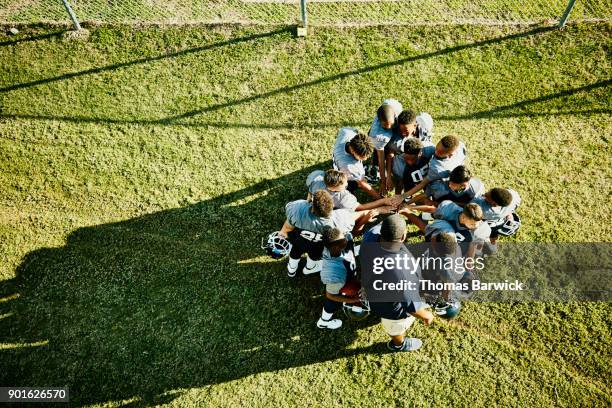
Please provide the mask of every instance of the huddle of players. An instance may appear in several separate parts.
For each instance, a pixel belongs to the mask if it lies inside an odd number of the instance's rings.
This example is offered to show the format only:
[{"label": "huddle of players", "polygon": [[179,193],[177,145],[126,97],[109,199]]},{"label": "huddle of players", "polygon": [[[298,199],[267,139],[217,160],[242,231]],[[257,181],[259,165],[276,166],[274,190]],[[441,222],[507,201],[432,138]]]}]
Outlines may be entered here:
[{"label": "huddle of players", "polygon": [[[404,110],[398,100],[388,99],[379,107],[368,135],[351,128],[342,128],[338,133],[332,152],[333,169],[311,172],[306,181],[308,192],[307,199],[290,202],[285,206],[286,220],[279,234],[292,244],[287,267],[288,276],[295,277],[301,256],[306,253],[305,275],[321,272],[321,279],[326,287],[326,300],[321,317],[317,323],[318,328],[336,329],[342,326],[342,320],[333,318],[333,314],[344,303],[360,303],[360,297],[354,294],[344,295],[340,292],[347,282],[356,278],[356,255],[352,237],[362,234],[365,226],[381,214],[392,214],[364,234],[364,241],[376,240],[382,243],[403,243],[406,237],[406,219],[417,227],[425,236],[425,241],[467,246],[466,256],[473,256],[478,247],[484,243],[493,248],[506,221],[512,220],[521,199],[516,191],[505,188],[494,188],[486,191],[482,181],[473,176],[465,164],[467,153],[464,143],[455,136],[444,136],[436,144],[432,143],[433,120],[429,114]],[[406,339],[404,333],[417,316],[428,325],[434,317],[423,302],[410,302],[410,304],[371,305],[374,312],[381,316],[384,329],[391,337],[388,347],[393,351],[415,350],[421,346],[420,339]],[[353,194],[359,188],[374,200],[368,203],[360,203]],[[373,178],[379,178],[379,188],[375,189],[370,183]],[[363,162],[371,158],[371,164],[366,167]],[[392,189],[395,194],[387,198]]]}]

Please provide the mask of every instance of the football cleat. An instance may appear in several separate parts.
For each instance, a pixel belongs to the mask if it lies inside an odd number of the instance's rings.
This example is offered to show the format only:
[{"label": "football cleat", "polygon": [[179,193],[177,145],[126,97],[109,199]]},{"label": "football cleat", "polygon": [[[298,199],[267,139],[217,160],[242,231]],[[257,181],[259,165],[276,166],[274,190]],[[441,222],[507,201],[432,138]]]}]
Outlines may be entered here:
[{"label": "football cleat", "polygon": [[307,257],[307,261],[306,264],[303,269],[303,273],[304,275],[308,275],[320,272],[322,269],[322,262],[321,260],[317,261],[311,260],[311,259]]},{"label": "football cleat", "polygon": [[390,351],[394,352],[398,352],[415,351],[421,348],[422,344],[421,340],[417,338],[405,338],[403,343],[401,346],[397,346],[391,341],[387,342],[387,347]]},{"label": "football cleat", "polygon": [[289,277],[295,277],[296,275],[299,264],[299,260],[300,259],[296,260],[290,258],[288,263],[287,266],[287,273]]},{"label": "football cleat", "polygon": [[261,248],[265,250],[268,255],[275,259],[281,259],[288,255],[291,250],[292,245],[286,238],[280,235],[278,231],[268,234],[267,238],[262,239]]},{"label": "football cleat", "polygon": [[334,330],[339,328],[342,326],[342,322],[340,319],[336,319],[324,320],[321,317],[317,322],[317,327],[321,329],[327,329]]}]

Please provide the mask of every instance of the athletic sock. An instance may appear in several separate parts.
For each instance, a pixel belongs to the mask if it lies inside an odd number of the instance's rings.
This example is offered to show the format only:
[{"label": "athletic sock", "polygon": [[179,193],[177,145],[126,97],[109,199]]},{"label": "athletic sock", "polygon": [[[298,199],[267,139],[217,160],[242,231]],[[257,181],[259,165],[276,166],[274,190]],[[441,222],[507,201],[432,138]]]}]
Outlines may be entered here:
[{"label": "athletic sock", "polygon": [[331,320],[332,316],[333,318],[333,313],[327,313],[323,307],[321,318],[322,320],[327,321]]},{"label": "athletic sock", "polygon": [[316,261],[312,260],[309,256],[307,256],[306,261],[306,268],[311,269],[315,267],[319,261]]},{"label": "athletic sock", "polygon": [[299,263],[300,260],[298,259],[289,258],[288,265],[289,263],[289,267],[293,268],[291,269],[296,269],[298,267]]}]

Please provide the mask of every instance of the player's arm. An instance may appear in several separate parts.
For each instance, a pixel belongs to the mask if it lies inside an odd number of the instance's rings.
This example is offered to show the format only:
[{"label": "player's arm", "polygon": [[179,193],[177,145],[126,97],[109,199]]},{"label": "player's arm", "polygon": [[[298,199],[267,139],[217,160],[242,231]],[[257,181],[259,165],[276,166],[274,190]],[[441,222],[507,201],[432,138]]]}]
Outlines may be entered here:
[{"label": "player's arm", "polygon": [[401,208],[398,212],[399,214],[406,215],[410,214],[414,211],[433,213],[438,209],[434,206],[426,205],[408,205]]},{"label": "player's arm", "polygon": [[381,198],[381,195],[364,179],[362,179],[357,181],[358,187],[368,195],[376,200]]},{"label": "player's arm", "polygon": [[423,193],[415,195],[406,203],[408,204],[428,202],[432,201],[426,198],[428,197]]},{"label": "player's arm", "polygon": [[386,172],[389,176],[389,179],[387,179],[387,187],[388,189],[392,188],[391,184],[388,182],[392,181],[391,175],[393,174],[393,161],[395,156],[393,152],[389,151],[385,153],[385,160]]},{"label": "player's arm", "polygon": [[410,197],[412,196],[426,187],[430,182],[429,178],[428,177],[424,177],[424,179],[418,184],[408,191],[403,194],[404,197]]},{"label": "player's arm", "polygon": [[388,206],[392,206],[397,207],[401,201],[397,200],[399,196],[392,197],[387,197],[376,200],[368,203],[360,204],[356,207],[355,211],[360,211],[369,210],[381,207]]},{"label": "player's arm", "polygon": [[387,183],[386,185],[387,173],[386,168],[385,155],[384,150],[380,149],[382,150],[376,150],[379,171],[380,173],[380,184],[381,194],[385,195],[386,191],[386,189]]},{"label": "player's arm", "polygon": [[357,236],[361,234],[364,226],[368,223],[373,221],[379,214],[378,210],[374,209],[375,210],[371,210],[361,211],[355,212],[355,224],[352,231],[353,236]]},{"label": "player's arm", "polygon": [[357,296],[353,297],[345,296],[338,294],[332,294],[328,292],[325,292],[325,297],[328,299],[333,301],[343,303],[341,302],[348,303],[356,303],[360,301],[361,299]]},{"label": "player's arm", "polygon": [[286,219],[280,231],[279,232],[280,235],[286,238],[287,238],[289,233],[295,229],[288,221]]},{"label": "player's arm", "polygon": [[429,325],[433,322],[434,316],[431,312],[431,311],[426,308],[423,308],[418,310],[413,313],[409,313],[413,316],[419,319],[425,323],[425,325]]}]

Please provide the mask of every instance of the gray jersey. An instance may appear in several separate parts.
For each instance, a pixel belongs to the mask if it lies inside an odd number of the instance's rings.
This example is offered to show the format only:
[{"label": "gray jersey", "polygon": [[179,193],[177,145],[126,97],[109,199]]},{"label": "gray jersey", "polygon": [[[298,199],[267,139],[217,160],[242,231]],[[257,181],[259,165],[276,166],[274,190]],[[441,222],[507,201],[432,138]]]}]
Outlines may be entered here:
[{"label": "gray jersey", "polygon": [[[460,206],[448,200],[442,202],[435,211],[434,218],[438,221],[434,221],[431,225],[435,224],[439,221],[444,221],[451,226],[456,236],[458,242],[483,241],[487,240],[491,234],[490,226],[485,222],[480,222],[478,226],[475,230],[471,231],[464,227],[459,222],[459,217],[463,210]],[[444,226],[442,223],[438,223],[437,229],[443,227],[448,229],[448,226]],[[450,232],[452,231],[445,230],[444,232]],[[426,236],[428,235],[426,227]]]},{"label": "gray jersey", "polygon": [[323,251],[322,260],[322,268],[320,275],[322,283],[326,285],[326,292],[333,294],[338,294],[346,282],[349,275],[354,276],[356,269],[356,258],[354,252],[351,234],[346,234],[346,238],[349,242],[346,249],[337,257],[332,257],[328,249],[326,247]]},{"label": "gray jersey", "polygon": [[497,206],[493,206],[487,202],[484,197],[478,197],[471,201],[481,206],[484,215],[484,219],[488,221],[493,225],[502,224],[507,216],[513,213],[519,206],[521,202],[520,194],[514,190],[508,189],[512,196],[512,201],[509,205],[505,207]]},{"label": "gray jersey", "polygon": [[444,220],[435,220],[426,226],[425,232],[425,236],[430,240],[434,237],[439,235],[443,233],[450,233],[455,234],[455,231],[451,224]]},{"label": "gray jersey", "polygon": [[467,152],[464,144],[462,141],[450,158],[439,159],[434,155],[429,164],[429,169],[426,177],[431,181],[448,178],[452,170],[458,166],[463,165],[467,156]]},{"label": "gray jersey", "polygon": [[349,210],[343,209],[334,210],[329,218],[317,217],[311,210],[311,203],[305,200],[297,200],[287,204],[285,208],[287,220],[293,227],[320,234],[325,226],[329,226],[338,228],[344,233],[351,232],[355,224],[353,212]]},{"label": "gray jersey", "polygon": [[350,128],[341,128],[336,139],[332,154],[333,168],[343,172],[347,175],[349,181],[358,181],[364,179],[365,175],[365,171],[362,162],[358,160],[346,151],[346,144],[357,135],[357,130]]},{"label": "gray jersey", "polygon": [[333,199],[334,209],[347,209],[353,211],[359,206],[359,203],[354,195],[347,190],[339,191],[330,191],[324,183],[324,177],[325,173],[321,170],[316,170],[309,174],[306,181],[306,185],[310,193],[313,194],[319,190],[324,190],[328,192]]},{"label": "gray jersey", "polygon": [[408,166],[403,157],[403,153],[395,156],[393,159],[393,165],[392,169],[393,175],[399,179],[403,179],[407,167],[410,167],[409,170],[412,181],[416,183],[421,182],[427,173],[429,165],[429,162],[433,156],[435,151],[435,146],[430,143],[423,143],[424,145],[421,155],[416,164],[412,166]]},{"label": "gray jersey", "polygon": [[468,187],[460,193],[453,191],[449,186],[449,182],[440,180],[435,181],[427,186],[425,190],[426,194],[431,197],[435,201],[440,202],[446,200],[450,200],[457,203],[465,204],[473,200],[474,198],[482,196],[485,192],[484,184],[478,178],[472,177],[469,181]]},{"label": "gray jersey", "polygon": [[455,219],[463,212],[463,208],[458,205],[450,200],[446,200],[439,204],[436,210],[433,215],[434,219],[445,220],[449,221]]},{"label": "gray jersey", "polygon": [[[374,146],[376,150],[383,150],[387,144],[393,136],[393,129],[384,129],[381,125],[378,116],[376,116],[373,121],[369,133],[369,135],[373,142]],[[396,117],[400,114],[402,110],[402,106],[400,102],[394,99],[385,99],[381,105],[382,106],[389,105],[391,106]]]},{"label": "gray jersey", "polygon": [[[423,143],[425,145],[431,144],[433,132],[433,121],[428,113],[422,112],[416,118],[417,125],[415,137],[419,138]],[[411,136],[404,137],[396,130],[387,145],[387,151],[396,155],[403,153],[403,146],[406,138]]]}]

